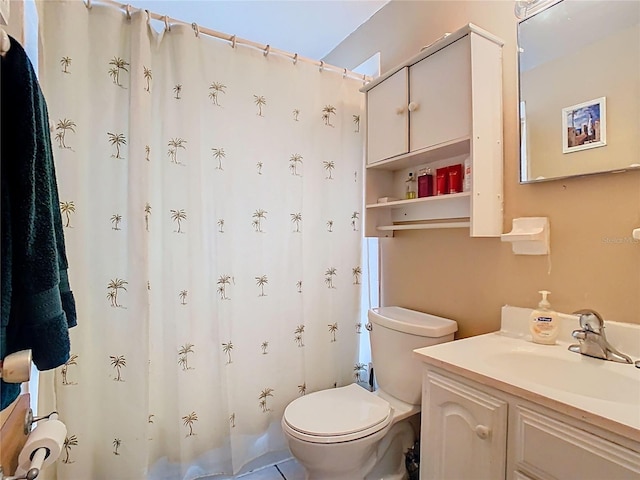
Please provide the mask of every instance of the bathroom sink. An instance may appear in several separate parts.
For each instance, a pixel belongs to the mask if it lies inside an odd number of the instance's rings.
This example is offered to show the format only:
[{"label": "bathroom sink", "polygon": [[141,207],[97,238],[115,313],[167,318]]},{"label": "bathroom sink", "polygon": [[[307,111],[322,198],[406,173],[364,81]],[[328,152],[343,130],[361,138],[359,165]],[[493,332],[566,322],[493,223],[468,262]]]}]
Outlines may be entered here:
[{"label": "bathroom sink", "polygon": [[[640,370],[632,364],[626,364],[594,358],[569,351],[568,346],[576,342],[571,333],[579,325],[575,316],[560,313],[561,326],[557,345],[541,345],[533,343],[528,329],[531,310],[505,305],[502,310],[501,327],[499,331],[461,339],[456,341],[415,350],[415,355],[425,364],[468,379],[518,398],[559,411],[597,427],[621,434],[628,438],[637,438],[640,431]],[[634,359],[640,358],[640,325],[620,323],[609,321],[607,325],[607,335],[613,346]]]},{"label": "bathroom sink", "polygon": [[591,398],[620,403],[637,404],[640,399],[640,382],[635,382],[628,376],[638,373],[631,365],[614,364],[598,359],[588,357],[570,352],[563,348],[558,351],[559,345],[553,348],[553,355],[546,355],[544,351],[539,353],[531,350],[516,349],[487,355],[484,360],[486,366],[525,381],[535,383],[541,386]]}]

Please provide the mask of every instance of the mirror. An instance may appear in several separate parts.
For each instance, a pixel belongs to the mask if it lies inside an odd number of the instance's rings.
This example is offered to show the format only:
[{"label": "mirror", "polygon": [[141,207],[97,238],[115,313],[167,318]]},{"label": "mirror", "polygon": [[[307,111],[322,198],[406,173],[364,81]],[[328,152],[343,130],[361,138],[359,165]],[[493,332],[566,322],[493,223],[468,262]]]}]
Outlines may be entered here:
[{"label": "mirror", "polygon": [[562,0],[534,15],[521,21],[518,25],[520,141],[520,182],[525,183],[598,173],[640,168],[640,1],[580,1]]}]

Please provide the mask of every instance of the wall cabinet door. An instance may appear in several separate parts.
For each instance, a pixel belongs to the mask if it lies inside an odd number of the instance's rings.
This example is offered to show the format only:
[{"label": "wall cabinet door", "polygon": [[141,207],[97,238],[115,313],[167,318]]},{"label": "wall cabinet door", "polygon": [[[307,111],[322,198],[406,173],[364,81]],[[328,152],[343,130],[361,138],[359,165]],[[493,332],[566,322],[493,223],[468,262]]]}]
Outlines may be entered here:
[{"label": "wall cabinet door", "polygon": [[406,66],[367,92],[367,163],[371,164],[392,157],[409,152],[408,130],[409,126],[407,71]]},{"label": "wall cabinet door", "polygon": [[436,145],[469,135],[471,123],[471,67],[470,36],[467,35],[411,66],[409,70],[410,100],[409,107],[411,111],[409,136],[410,140],[409,150],[412,151]]},{"label": "wall cabinet door", "polygon": [[456,381],[427,370],[423,382],[423,397],[421,459],[421,480],[498,480],[505,479],[507,419],[508,408],[506,402]]}]

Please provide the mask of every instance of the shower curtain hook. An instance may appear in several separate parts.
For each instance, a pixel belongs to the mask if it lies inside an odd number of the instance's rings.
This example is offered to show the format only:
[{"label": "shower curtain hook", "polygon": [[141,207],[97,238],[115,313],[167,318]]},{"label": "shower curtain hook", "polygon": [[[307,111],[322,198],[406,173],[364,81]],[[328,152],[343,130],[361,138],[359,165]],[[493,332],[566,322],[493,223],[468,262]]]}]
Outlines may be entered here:
[{"label": "shower curtain hook", "polygon": [[234,50],[236,46],[236,40],[237,36],[235,34],[230,38],[231,44],[231,46]]},{"label": "shower curtain hook", "polygon": [[192,27],[194,30],[196,38],[198,38],[200,33],[199,27],[197,23],[195,22],[193,22],[192,25]]},{"label": "shower curtain hook", "polygon": [[346,78],[347,74],[347,70],[348,69],[344,68],[343,75],[343,79]]},{"label": "shower curtain hook", "polygon": [[87,9],[91,9],[92,7],[91,0],[86,0],[86,4],[85,5]]},{"label": "shower curtain hook", "polygon": [[125,11],[127,16],[127,20],[131,20],[131,5],[129,4],[127,4],[125,8]]},{"label": "shower curtain hook", "polygon": [[267,57],[270,51],[270,45],[267,44],[264,50],[263,56]]},{"label": "shower curtain hook", "polygon": [[324,68],[324,61],[320,61],[319,71],[322,72]]},{"label": "shower curtain hook", "polygon": [[166,14],[163,18],[165,26],[165,30],[170,32],[171,31],[171,27],[169,22],[169,18]]},{"label": "shower curtain hook", "polygon": [[296,65],[298,61],[298,53],[295,53],[293,59],[293,64]]}]

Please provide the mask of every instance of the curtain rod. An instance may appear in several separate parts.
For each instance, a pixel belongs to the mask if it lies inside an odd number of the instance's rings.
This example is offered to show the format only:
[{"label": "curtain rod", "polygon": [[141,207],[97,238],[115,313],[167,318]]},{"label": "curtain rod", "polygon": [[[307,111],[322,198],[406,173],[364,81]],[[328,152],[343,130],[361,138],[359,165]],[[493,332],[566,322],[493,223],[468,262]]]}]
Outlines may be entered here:
[{"label": "curtain rod", "polygon": [[[145,11],[149,19],[156,19],[164,22],[166,31],[171,31],[171,24],[189,25],[193,28],[196,38],[200,34],[205,34],[209,36],[229,42],[234,49],[238,45],[245,45],[262,51],[265,57],[272,53],[289,58],[296,64],[299,61],[310,63],[319,67],[319,71],[327,70],[333,72],[342,74],[343,78],[348,77],[352,79],[361,80],[363,84],[371,81],[372,77],[328,64],[323,61],[315,60],[272,47],[269,44],[265,45],[232,35],[216,31],[212,29],[201,27],[196,22],[190,23],[146,10]],[[124,11],[130,19],[132,12],[142,11],[144,9],[135,7],[112,0],[99,0],[94,3],[102,3],[116,7]],[[91,0],[83,0],[87,8],[91,9],[94,2]]]}]

